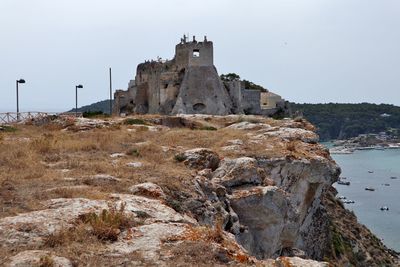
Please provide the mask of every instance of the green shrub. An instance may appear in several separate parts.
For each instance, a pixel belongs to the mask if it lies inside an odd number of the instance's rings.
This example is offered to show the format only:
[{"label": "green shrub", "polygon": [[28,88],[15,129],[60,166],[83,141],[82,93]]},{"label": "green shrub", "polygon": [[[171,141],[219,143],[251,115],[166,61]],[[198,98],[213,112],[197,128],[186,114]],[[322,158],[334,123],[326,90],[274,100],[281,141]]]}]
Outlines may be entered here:
[{"label": "green shrub", "polygon": [[83,114],[82,114],[84,118],[101,117],[110,117],[110,115],[108,114],[106,114],[102,111],[86,111],[88,112],[83,112]]},{"label": "green shrub", "polygon": [[186,160],[186,157],[182,154],[176,154],[174,157],[175,161],[180,162],[184,162],[182,161]]},{"label": "green shrub", "polygon": [[128,155],[138,157],[140,156],[140,153],[138,149],[134,148],[130,149],[125,153]]},{"label": "green shrub", "polygon": [[215,131],[218,129],[212,126],[203,126],[198,129],[200,130]]},{"label": "green shrub", "polygon": [[16,132],[18,129],[12,126],[6,125],[2,126],[0,126],[0,132]]}]

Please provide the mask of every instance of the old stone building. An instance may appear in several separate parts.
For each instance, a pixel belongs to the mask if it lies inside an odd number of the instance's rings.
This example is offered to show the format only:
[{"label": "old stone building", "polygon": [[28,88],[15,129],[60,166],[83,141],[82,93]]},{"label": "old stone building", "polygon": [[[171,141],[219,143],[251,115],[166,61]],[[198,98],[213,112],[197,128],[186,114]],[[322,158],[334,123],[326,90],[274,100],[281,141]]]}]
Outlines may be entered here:
[{"label": "old stone building", "polygon": [[247,114],[270,115],[284,109],[285,101],[278,95],[265,91],[246,89],[243,82],[239,80],[222,81],[213,63],[213,43],[205,37],[203,41],[198,42],[193,35],[193,41],[188,41],[185,35],[175,47],[175,57],[171,60],[163,61],[159,59],[155,61],[147,61],[138,65],[135,78],[129,82],[128,90],[117,90],[114,96],[114,111],[115,115],[126,114],[143,114],[148,113],[171,114],[213,114],[217,115],[238,114]]}]

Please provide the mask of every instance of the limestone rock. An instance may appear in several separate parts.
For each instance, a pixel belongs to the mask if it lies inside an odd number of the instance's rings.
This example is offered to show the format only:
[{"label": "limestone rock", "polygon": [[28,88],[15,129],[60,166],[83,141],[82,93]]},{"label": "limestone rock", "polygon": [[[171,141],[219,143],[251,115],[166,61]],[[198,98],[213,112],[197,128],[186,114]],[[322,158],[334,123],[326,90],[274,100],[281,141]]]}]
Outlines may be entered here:
[{"label": "limestone rock", "polygon": [[253,123],[245,121],[241,122],[238,122],[226,127],[226,128],[230,129],[243,130],[269,130],[272,128],[269,124],[261,123]]},{"label": "limestone rock", "polygon": [[270,186],[265,187],[256,187],[246,190],[235,190],[229,198],[231,206],[239,218],[240,223],[246,227],[246,230],[237,235],[237,239],[242,246],[259,259],[264,259],[272,256],[277,252],[276,250],[283,247],[285,242],[282,238],[287,227],[290,207],[289,201],[283,192],[276,187]]},{"label": "limestone rock", "polygon": [[84,181],[85,184],[92,185],[101,186],[110,184],[114,184],[121,181],[121,179],[115,177],[107,174],[98,174],[93,176],[85,178]]},{"label": "limestone rock", "polygon": [[39,250],[30,250],[24,251],[19,253],[11,258],[9,263],[5,266],[10,267],[33,267],[48,266],[59,267],[73,267],[72,263],[67,259],[63,257],[58,257],[47,251]]},{"label": "limestone rock", "polygon": [[295,267],[329,267],[329,263],[325,262],[320,262],[312,260],[308,260],[297,257],[279,257],[275,262],[276,265],[274,266],[281,267],[288,267],[286,266]]},{"label": "limestone rock", "polygon": [[112,158],[116,158],[123,157],[127,154],[123,153],[114,153],[109,156]]},{"label": "limestone rock", "polygon": [[279,127],[279,128],[272,131],[273,130],[261,133],[267,137],[277,137],[288,140],[300,140],[307,143],[317,143],[319,139],[318,135],[314,132],[307,130],[299,128],[289,128]]},{"label": "limestone rock", "polygon": [[145,196],[155,198],[159,198],[164,199],[167,197],[166,196],[160,186],[157,185],[153,183],[147,182],[149,183],[144,183],[136,185],[133,186],[129,188],[129,190],[132,194]]},{"label": "limestone rock", "polygon": [[213,175],[213,181],[221,184],[227,187],[231,187],[243,185],[260,185],[263,181],[264,177],[263,170],[258,168],[256,159],[245,157],[234,159],[224,159],[218,169],[216,169]]},{"label": "limestone rock", "polygon": [[137,212],[145,212],[148,216],[146,223],[156,222],[178,222],[195,223],[195,221],[187,216],[181,215],[171,208],[167,206],[160,201],[155,199],[150,199],[140,196],[120,194],[113,194],[112,201],[98,200],[93,200],[78,198],[67,199],[63,198],[50,200],[45,203],[46,209],[22,214],[15,216],[0,219],[0,246],[8,246],[37,245],[42,243],[44,238],[51,234],[55,233],[63,228],[72,226],[74,222],[80,215],[91,212],[98,212],[109,208],[108,204],[115,204],[118,208],[121,204],[125,204],[125,212],[129,213],[135,216]]},{"label": "limestone rock", "polygon": [[184,162],[188,167],[201,170],[202,169],[210,169],[214,170],[218,167],[220,160],[218,154],[209,149],[203,148],[198,148],[194,149],[188,150],[181,154],[179,156],[184,159]]},{"label": "limestone rock", "polygon": [[126,164],[128,167],[139,168],[143,166],[143,163],[139,162],[130,162]]},{"label": "limestone rock", "polygon": [[239,145],[237,146],[243,145],[243,141],[239,139],[234,139],[232,140],[228,140],[227,143],[231,145]]},{"label": "limestone rock", "polygon": [[107,246],[106,253],[114,256],[117,255],[125,255],[130,254],[133,252],[140,252],[144,256],[146,260],[158,260],[160,253],[159,251],[163,240],[180,235],[187,229],[187,224],[177,223],[153,223],[151,224],[145,225],[134,228],[122,234],[119,240]]}]

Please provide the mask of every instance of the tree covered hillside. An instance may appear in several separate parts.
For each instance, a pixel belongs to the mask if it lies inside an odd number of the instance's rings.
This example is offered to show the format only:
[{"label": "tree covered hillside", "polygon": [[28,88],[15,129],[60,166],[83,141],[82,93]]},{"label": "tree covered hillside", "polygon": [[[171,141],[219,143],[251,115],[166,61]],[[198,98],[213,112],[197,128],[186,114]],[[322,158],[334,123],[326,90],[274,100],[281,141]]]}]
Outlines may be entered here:
[{"label": "tree covered hillside", "polygon": [[384,104],[377,105],[377,104],[362,103],[358,104],[339,104],[335,103],[321,104],[299,104],[291,103],[291,107],[293,114],[297,111],[302,112],[303,116],[316,126],[321,139],[323,141],[334,139],[343,139],[358,136],[359,134],[372,133],[378,133],[382,131],[391,131],[397,133],[400,128],[400,107],[392,105]]},{"label": "tree covered hillside", "polygon": [[[92,104],[80,107],[79,107],[77,111],[80,112],[88,113],[93,112],[101,112],[105,114],[110,114],[110,104],[109,100],[104,100]],[[75,110],[75,108],[74,108],[69,111],[70,112],[74,112]]]}]

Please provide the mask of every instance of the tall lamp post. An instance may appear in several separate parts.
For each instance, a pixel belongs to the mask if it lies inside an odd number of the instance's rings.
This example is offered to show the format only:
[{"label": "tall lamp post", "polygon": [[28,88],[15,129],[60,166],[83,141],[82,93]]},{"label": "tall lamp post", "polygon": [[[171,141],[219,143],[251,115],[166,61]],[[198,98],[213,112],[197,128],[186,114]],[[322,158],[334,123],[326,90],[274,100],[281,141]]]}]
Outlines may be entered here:
[{"label": "tall lamp post", "polygon": [[23,79],[18,79],[20,80],[16,80],[16,92],[17,108],[17,121],[19,121],[19,85],[20,83],[23,84],[25,83],[25,80]]},{"label": "tall lamp post", "polygon": [[78,111],[77,113],[78,102],[78,93],[77,92],[79,87],[80,89],[83,88],[83,85],[79,84],[81,85],[76,85],[76,103],[75,114],[76,118],[77,116]]}]

